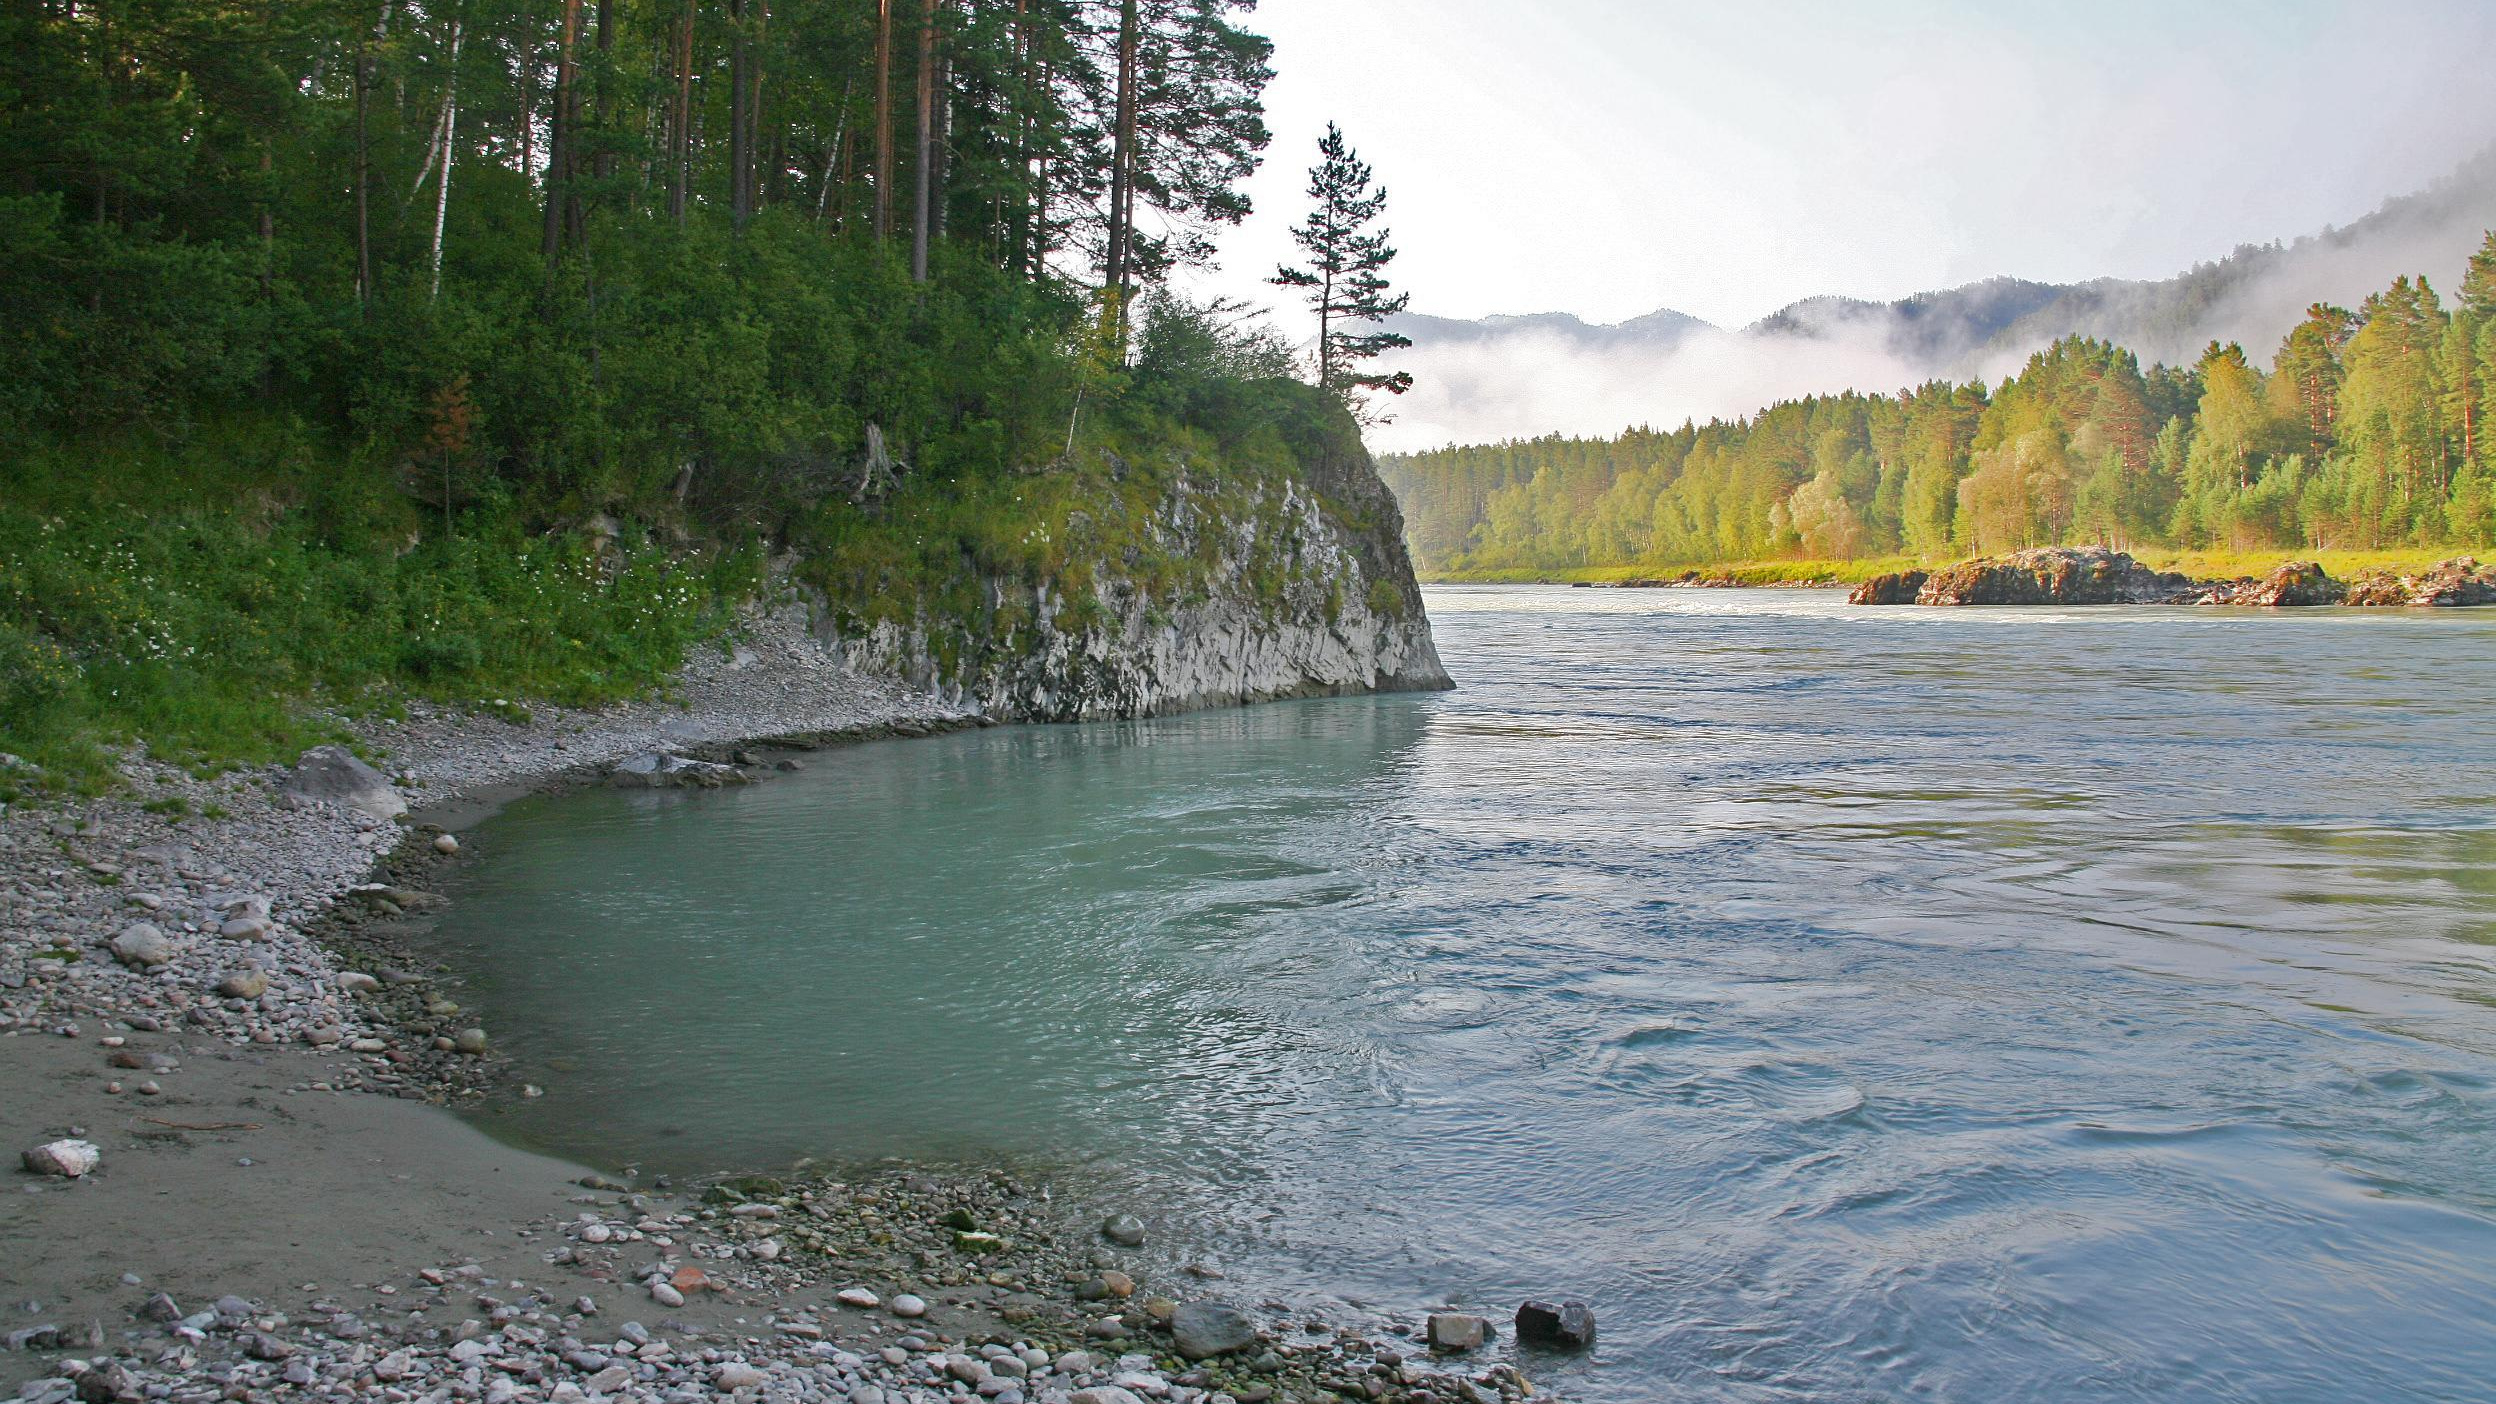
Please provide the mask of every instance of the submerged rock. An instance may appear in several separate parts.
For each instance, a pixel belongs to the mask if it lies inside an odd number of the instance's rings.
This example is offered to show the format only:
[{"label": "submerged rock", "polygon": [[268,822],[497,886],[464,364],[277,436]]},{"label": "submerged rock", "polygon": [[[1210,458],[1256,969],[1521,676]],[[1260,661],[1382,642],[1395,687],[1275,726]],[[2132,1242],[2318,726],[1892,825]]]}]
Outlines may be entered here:
[{"label": "submerged rock", "polygon": [[2149,570],[2127,554],[2101,548],[2046,547],[1958,563],[1933,573],[1918,591],[1915,603],[1927,605],[2095,605],[2181,603],[2196,596],[2195,584],[2186,576]]},{"label": "submerged rock", "polygon": [[749,777],[738,767],[696,760],[663,752],[650,752],[628,758],[616,764],[610,772],[610,783],[620,788],[717,788],[748,783]]}]

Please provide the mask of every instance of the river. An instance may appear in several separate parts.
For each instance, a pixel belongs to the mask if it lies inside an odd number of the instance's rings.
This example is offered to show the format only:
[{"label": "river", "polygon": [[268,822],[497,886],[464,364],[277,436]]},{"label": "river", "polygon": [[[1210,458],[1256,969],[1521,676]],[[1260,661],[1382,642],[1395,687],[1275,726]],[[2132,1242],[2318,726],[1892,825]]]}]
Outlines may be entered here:
[{"label": "river", "polygon": [[444,934],[522,1073],[549,1091],[487,1117],[498,1134],[602,1164],[685,1170],[884,1158],[1037,1164],[1136,1209],[1240,1300],[1405,1311],[1458,1302],[1502,1318],[1523,1295],[1583,1296],[1603,1320],[1593,1356],[1528,1369],[1585,1400],[2489,1400],[2496,1390],[2496,612],[1850,609],[1832,592],[1443,588],[1428,596],[1456,693],[1295,703],[1129,724],[1006,728],[832,751],[752,789],[681,795],[594,791],[522,802],[492,822]]}]

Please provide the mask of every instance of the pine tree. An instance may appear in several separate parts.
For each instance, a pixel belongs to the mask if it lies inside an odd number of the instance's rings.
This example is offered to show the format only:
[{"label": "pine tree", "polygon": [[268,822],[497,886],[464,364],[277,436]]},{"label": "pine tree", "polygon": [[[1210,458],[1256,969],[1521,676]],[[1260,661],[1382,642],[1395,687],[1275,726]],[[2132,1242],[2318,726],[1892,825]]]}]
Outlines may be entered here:
[{"label": "pine tree", "polygon": [[2483,320],[2496,319],[2496,230],[2487,231],[2482,247],[2471,256],[2460,286],[2460,308]]},{"label": "pine tree", "polygon": [[1315,207],[1292,236],[1309,260],[1306,268],[1283,267],[1270,281],[1279,286],[1310,289],[1308,301],[1320,318],[1316,357],[1319,387],[1350,399],[1361,389],[1403,394],[1413,383],[1409,372],[1361,373],[1356,364],[1411,344],[1409,338],[1387,330],[1366,333],[1338,330],[1343,324],[1380,321],[1403,310],[1410,294],[1390,294],[1383,270],[1397,254],[1388,243],[1389,230],[1367,228],[1382,214],[1387,196],[1384,186],[1371,190],[1372,171],[1350,148],[1339,128],[1332,122],[1320,144],[1321,162],[1312,169],[1308,194]]}]

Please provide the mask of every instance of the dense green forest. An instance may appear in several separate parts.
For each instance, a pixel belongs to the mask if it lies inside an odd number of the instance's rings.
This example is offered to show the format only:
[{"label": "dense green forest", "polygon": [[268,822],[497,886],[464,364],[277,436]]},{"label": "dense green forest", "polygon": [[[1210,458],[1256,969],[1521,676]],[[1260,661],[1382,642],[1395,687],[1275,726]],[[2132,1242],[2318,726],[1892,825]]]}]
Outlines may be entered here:
[{"label": "dense green forest", "polygon": [[783,550],[844,609],[905,611],[978,572],[1042,578],[1083,550],[1087,500],[1141,492],[1174,459],[1242,476],[1293,471],[1297,444],[1343,442],[1343,406],[1290,380],[1295,358],[1277,337],[1155,291],[1165,274],[1207,259],[1210,232],[1247,214],[1241,184],[1260,159],[1270,43],[1241,26],[1248,0],[27,0],[0,9],[0,746],[60,767],[133,736],[174,757],[272,756],[305,739],[322,706],[388,705],[395,696],[599,698],[653,686]]},{"label": "dense green forest", "polygon": [[2484,429],[2496,406],[2496,233],[2471,259],[2457,305],[2449,310],[2424,278],[2401,278],[2353,311],[2317,304],[2279,346],[2266,372],[2235,345],[2212,346],[2191,367],[2141,366],[2130,352],[2098,340],[2060,340],[1996,388],[1936,382],[1892,395],[1851,393],[1779,403],[1748,419],[1661,431],[1639,428],[1610,440],[1552,437],[1391,457],[1380,466],[1403,502],[1417,564],[1426,571],[1562,570],[1605,565],[1694,566],[1792,557],[1825,562],[1906,554],[1931,559],[2054,543],[2234,550],[2480,546],[2496,543],[2496,450]]}]

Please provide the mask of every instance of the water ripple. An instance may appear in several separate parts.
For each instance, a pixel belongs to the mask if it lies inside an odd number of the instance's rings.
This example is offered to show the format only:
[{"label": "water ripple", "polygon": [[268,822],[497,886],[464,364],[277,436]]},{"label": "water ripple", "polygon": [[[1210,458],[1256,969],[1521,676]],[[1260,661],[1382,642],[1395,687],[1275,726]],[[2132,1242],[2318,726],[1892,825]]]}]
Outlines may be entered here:
[{"label": "water ripple", "polygon": [[494,825],[444,933],[506,1045],[550,1095],[484,1116],[505,1135],[597,1160],[664,1166],[893,1155],[1038,1164],[1151,1208],[1250,1297],[1415,1308],[1563,1292],[1597,1301],[1606,1334],[1592,1360],[1528,1366],[1587,1400],[2459,1401],[2496,1392],[2496,727],[2496,612],[1850,611],[1823,592],[1432,591],[1442,648],[1466,688],[1448,697],[1332,700],[1119,726],[1007,729],[834,753],[795,779],[694,797],[586,793],[521,805]]}]

